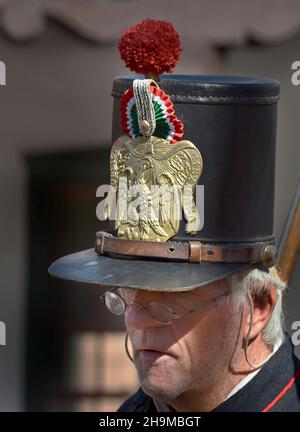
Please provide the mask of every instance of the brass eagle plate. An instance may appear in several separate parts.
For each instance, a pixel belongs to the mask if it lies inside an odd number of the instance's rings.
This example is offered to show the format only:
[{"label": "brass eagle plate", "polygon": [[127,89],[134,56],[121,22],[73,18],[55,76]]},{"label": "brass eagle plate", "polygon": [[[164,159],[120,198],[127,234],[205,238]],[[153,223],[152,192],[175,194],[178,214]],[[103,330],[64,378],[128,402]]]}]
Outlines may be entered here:
[{"label": "brass eagle plate", "polygon": [[115,218],[115,228],[120,238],[165,242],[179,231],[182,208],[186,222],[186,233],[193,235],[199,230],[200,218],[193,197],[194,190],[202,171],[203,165],[200,152],[190,141],[184,140],[171,145],[167,140],[153,136],[132,139],[127,136],[122,136],[113,143],[110,157],[111,183],[117,194],[117,208]]}]

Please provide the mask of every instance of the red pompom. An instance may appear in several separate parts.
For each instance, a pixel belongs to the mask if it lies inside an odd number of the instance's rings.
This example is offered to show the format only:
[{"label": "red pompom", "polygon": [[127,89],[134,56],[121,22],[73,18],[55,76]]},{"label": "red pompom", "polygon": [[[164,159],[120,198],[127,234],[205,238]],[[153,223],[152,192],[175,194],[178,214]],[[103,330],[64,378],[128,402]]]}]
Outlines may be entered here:
[{"label": "red pompom", "polygon": [[170,22],[147,19],[140,23],[132,26],[121,36],[119,43],[119,49],[121,57],[124,61],[127,67],[136,72],[147,75],[151,74],[158,75],[164,72],[172,72],[177,63],[182,49],[179,36]]}]

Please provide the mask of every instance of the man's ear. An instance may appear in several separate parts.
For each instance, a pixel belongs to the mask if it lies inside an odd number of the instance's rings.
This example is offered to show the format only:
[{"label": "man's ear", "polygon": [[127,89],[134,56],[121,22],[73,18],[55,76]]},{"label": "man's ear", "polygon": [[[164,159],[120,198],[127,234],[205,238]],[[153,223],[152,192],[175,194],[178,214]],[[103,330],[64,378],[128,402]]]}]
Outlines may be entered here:
[{"label": "man's ear", "polygon": [[[265,290],[258,294],[251,295],[253,306],[253,318],[251,330],[249,337],[249,341],[255,339],[263,330],[266,326],[271,316],[276,304],[277,300],[277,292],[275,287],[271,282],[267,282],[267,285]],[[244,339],[247,336],[251,322],[251,310],[250,299],[248,300],[249,306],[247,309],[247,317],[244,329]]]}]

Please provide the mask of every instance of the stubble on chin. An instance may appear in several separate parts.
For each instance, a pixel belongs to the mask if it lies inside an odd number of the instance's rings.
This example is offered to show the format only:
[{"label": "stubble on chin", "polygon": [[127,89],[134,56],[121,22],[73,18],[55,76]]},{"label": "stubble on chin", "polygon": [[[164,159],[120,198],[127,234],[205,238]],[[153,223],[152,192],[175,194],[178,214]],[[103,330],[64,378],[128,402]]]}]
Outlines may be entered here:
[{"label": "stubble on chin", "polygon": [[181,370],[176,372],[174,370],[171,374],[171,371],[167,372],[162,370],[159,370],[153,366],[148,368],[149,369],[142,368],[137,365],[136,364],[136,368],[140,384],[144,392],[149,396],[153,398],[158,398],[166,402],[169,402],[176,399],[182,393],[191,388],[192,382],[190,375]]}]

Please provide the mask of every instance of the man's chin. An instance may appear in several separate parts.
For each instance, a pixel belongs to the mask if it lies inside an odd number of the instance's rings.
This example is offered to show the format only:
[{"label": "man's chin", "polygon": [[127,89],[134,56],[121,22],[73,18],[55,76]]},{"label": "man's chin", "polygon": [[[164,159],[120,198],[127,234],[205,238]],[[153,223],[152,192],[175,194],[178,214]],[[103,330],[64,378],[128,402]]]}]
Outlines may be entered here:
[{"label": "man's chin", "polygon": [[157,398],[165,401],[169,401],[172,400],[178,396],[174,386],[170,387],[171,386],[166,383],[158,382],[156,380],[147,378],[142,378],[144,379],[140,379],[141,386],[144,392],[144,393],[153,398]]},{"label": "man's chin", "polygon": [[170,391],[167,389],[160,388],[146,385],[145,384],[141,384],[141,386],[145,394],[146,394],[154,399],[158,399],[166,401],[169,401],[170,399]]}]

